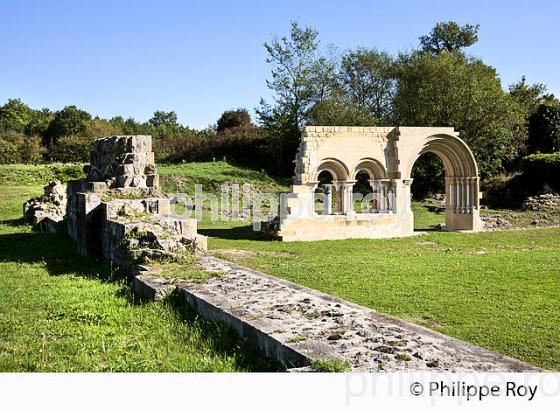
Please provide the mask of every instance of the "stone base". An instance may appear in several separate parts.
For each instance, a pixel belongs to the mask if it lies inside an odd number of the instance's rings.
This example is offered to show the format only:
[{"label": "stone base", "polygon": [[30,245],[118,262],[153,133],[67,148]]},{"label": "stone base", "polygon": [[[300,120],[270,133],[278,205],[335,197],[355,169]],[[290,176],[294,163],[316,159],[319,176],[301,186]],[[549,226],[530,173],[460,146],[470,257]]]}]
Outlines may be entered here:
[{"label": "stone base", "polygon": [[479,214],[479,210],[475,209],[470,212],[472,213],[456,213],[448,209],[445,215],[445,231],[479,231],[483,229],[483,224],[480,218]]},{"label": "stone base", "polygon": [[413,225],[413,213],[394,214],[390,213],[375,214],[357,213],[352,215],[319,215],[309,218],[297,218],[289,217],[281,221],[277,235],[280,240],[288,242],[295,241],[332,240],[340,239],[363,238],[385,238],[410,236],[414,234]]}]

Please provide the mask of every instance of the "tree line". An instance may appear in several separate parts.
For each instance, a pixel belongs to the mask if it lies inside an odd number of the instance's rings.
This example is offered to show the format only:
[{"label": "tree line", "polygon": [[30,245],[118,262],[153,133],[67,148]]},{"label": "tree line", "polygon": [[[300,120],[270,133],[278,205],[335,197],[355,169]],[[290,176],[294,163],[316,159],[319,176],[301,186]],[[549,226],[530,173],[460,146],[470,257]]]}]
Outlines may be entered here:
[{"label": "tree line", "polygon": [[[483,179],[515,170],[524,156],[533,153],[548,153],[560,150],[560,101],[547,91],[543,84],[529,84],[524,77],[504,90],[496,69],[465,51],[478,41],[479,26],[452,22],[438,23],[430,33],[420,37],[417,49],[393,55],[373,48],[361,47],[343,51],[321,46],[319,34],[315,29],[292,22],[288,36],[274,38],[264,44],[272,73],[266,83],[273,93],[272,101],[261,100],[255,110],[257,123],[253,124],[247,109],[228,110],[211,126],[201,131],[178,124],[176,113],[158,111],[145,123],[120,117],[101,119],[71,105],[53,113],[49,109],[34,110],[15,98],[0,107],[0,162],[86,161],[91,141],[100,136],[120,134],[149,134],[154,137],[156,154],[160,160],[177,161],[209,160],[222,157],[280,175],[291,175],[302,125],[392,126],[454,126],[473,151]],[[443,173],[440,162],[426,154],[421,158],[414,170],[416,180],[428,175],[430,180]]]}]

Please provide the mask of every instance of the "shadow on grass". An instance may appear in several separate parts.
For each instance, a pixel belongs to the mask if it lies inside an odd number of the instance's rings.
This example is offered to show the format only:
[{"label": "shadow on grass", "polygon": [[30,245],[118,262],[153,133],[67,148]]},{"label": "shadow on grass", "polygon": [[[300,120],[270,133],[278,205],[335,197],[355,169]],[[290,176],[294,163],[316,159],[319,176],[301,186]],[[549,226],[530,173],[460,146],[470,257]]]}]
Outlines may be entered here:
[{"label": "shadow on grass", "polygon": [[230,228],[216,228],[198,229],[198,233],[204,235],[221,239],[238,240],[266,241],[269,241],[260,231],[254,231],[252,225],[247,225],[245,226],[236,227]]},{"label": "shadow on grass", "polygon": [[[123,284],[116,293],[116,296],[126,298],[129,304],[138,306],[149,302],[136,297],[125,283],[125,272],[121,269],[116,269],[109,261],[87,257],[83,257],[76,253],[76,243],[65,235],[56,235],[35,231],[0,235],[0,262],[14,262],[26,264],[44,263],[49,274],[55,276],[71,274],[104,282],[119,282]],[[233,332],[221,324],[204,320],[198,317],[183,299],[174,292],[165,302],[180,321],[199,328],[203,339],[202,343],[211,346],[213,350],[227,356],[234,356],[238,367],[250,371],[277,371],[282,370],[279,364],[265,358],[253,349]],[[17,226],[22,225],[24,220],[2,221]]]},{"label": "shadow on grass", "polygon": [[[49,274],[54,275],[74,274],[79,276],[86,277],[108,282],[124,280],[124,272],[115,268],[109,261],[88,257],[83,257],[77,254],[75,242],[63,235],[55,235],[37,231],[32,232],[12,233],[0,235],[0,261],[4,261],[33,264],[38,263],[44,263]],[[13,226],[24,225],[23,219],[2,222],[6,224],[13,223]]]},{"label": "shadow on grass", "polygon": [[12,227],[18,227],[26,225],[27,223],[23,217],[17,219],[5,220],[1,221],[1,224]]},{"label": "shadow on grass", "polygon": [[239,337],[235,332],[219,322],[209,321],[204,319],[197,314],[181,295],[179,291],[175,290],[165,299],[165,303],[172,308],[175,313],[178,320],[190,323],[199,328],[204,339],[203,342],[209,344],[212,348],[215,351],[228,356],[235,355],[238,366],[249,371],[274,372],[285,370],[280,364],[273,360],[264,357],[244,340]]}]

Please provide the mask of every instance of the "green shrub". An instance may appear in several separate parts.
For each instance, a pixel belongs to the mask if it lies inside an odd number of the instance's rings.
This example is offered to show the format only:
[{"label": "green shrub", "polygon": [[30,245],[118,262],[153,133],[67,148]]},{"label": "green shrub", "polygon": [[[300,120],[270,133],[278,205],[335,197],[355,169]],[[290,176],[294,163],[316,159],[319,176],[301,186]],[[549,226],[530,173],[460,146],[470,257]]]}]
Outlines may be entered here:
[{"label": "green shrub", "polygon": [[26,137],[24,143],[18,147],[19,154],[21,162],[27,164],[38,164],[43,162],[43,156],[47,150],[42,146],[41,137],[37,136],[29,136],[31,137]]},{"label": "green shrub", "polygon": [[17,146],[15,144],[0,137],[0,164],[7,164],[18,163],[19,157]]},{"label": "green shrub", "polygon": [[526,180],[525,183],[529,186],[538,187],[540,190],[546,184],[554,190],[560,192],[560,152],[549,154],[533,154],[523,158],[523,173]]},{"label": "green shrub", "polygon": [[525,187],[523,174],[519,174],[507,175],[501,175],[483,180],[480,188],[483,193],[482,203],[493,208],[519,208],[527,195]]},{"label": "green shrub", "polygon": [[156,158],[160,161],[172,163],[189,162],[206,162],[225,159],[236,164],[250,167],[254,169],[264,169],[269,171],[274,163],[274,157],[271,153],[271,147],[264,129],[257,127],[238,127],[227,129],[215,135],[193,138],[166,138],[154,141],[154,147]]},{"label": "green shrub", "polygon": [[526,197],[543,193],[547,193],[553,191],[560,192],[560,153],[555,153],[551,154],[533,154],[523,158],[521,167],[523,172],[517,174],[506,176],[502,175],[484,180],[480,189],[484,192],[483,203],[492,207],[501,208],[515,208],[520,206]]},{"label": "green shrub", "polygon": [[92,138],[80,135],[67,135],[59,138],[57,142],[49,152],[51,159],[54,161],[66,163],[89,162],[90,153],[92,141]]}]

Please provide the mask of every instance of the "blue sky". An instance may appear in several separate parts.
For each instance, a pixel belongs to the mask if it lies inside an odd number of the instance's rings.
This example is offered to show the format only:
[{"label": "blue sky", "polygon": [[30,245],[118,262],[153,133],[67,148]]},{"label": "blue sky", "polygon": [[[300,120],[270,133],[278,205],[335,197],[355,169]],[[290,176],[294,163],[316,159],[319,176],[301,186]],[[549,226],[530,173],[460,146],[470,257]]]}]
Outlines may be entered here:
[{"label": "blue sky", "polygon": [[10,98],[18,97],[35,108],[48,107],[55,110],[72,103],[102,118],[120,115],[146,121],[155,110],[175,110],[183,124],[198,127],[214,122],[225,109],[240,107],[255,108],[261,96],[270,96],[264,81],[269,74],[263,42],[287,33],[290,19],[313,26],[318,30],[323,45],[333,44],[342,50],[359,46],[373,47],[391,52],[417,47],[419,36],[428,33],[437,21],[454,20],[460,23],[480,24],[479,42],[469,51],[498,69],[505,87],[525,74],[529,82],[543,82],[555,95],[560,95],[560,53],[558,27],[560,23],[560,2],[556,1],[393,1],[249,1],[104,1],[23,1],[1,0],[0,9],[0,105]]}]

